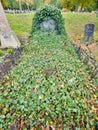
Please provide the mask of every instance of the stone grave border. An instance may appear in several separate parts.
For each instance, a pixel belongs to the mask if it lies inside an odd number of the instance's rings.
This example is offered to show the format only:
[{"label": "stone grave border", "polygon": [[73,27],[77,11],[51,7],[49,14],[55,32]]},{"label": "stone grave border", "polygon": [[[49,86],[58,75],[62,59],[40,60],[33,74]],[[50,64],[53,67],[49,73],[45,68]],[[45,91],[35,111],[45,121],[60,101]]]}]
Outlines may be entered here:
[{"label": "stone grave border", "polygon": [[98,63],[95,58],[96,57],[92,56],[92,52],[90,50],[86,50],[82,48],[82,46],[74,43],[70,41],[75,48],[76,49],[76,53],[78,54],[80,60],[82,60],[84,64],[89,65],[91,68],[89,72],[89,73],[91,76],[91,78],[95,78],[95,80],[98,76]]},{"label": "stone grave border", "polygon": [[4,62],[2,63],[0,63],[0,80],[2,80],[5,75],[8,74],[9,70],[11,70],[14,65],[15,67],[17,60],[18,62],[18,58],[19,59],[22,52],[22,48],[17,48],[16,50],[15,48],[13,54],[10,55],[10,54],[5,55],[3,58]]}]

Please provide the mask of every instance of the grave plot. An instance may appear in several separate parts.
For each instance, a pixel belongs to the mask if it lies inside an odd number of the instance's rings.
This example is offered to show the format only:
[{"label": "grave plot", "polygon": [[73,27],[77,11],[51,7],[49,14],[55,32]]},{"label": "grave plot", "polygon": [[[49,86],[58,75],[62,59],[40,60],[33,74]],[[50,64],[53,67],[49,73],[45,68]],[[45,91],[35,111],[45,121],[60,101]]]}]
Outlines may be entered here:
[{"label": "grave plot", "polygon": [[64,32],[58,35],[56,30],[44,31],[38,29],[33,31],[30,40],[30,44],[25,45],[23,51],[22,55],[19,60],[16,66],[4,78],[0,84],[0,107],[1,113],[0,117],[1,125],[1,129],[33,129],[37,130],[40,129],[48,129],[50,125],[52,129],[58,129],[62,130],[67,129],[90,129],[94,130],[95,128],[97,117],[97,110],[95,106],[94,106],[97,101],[97,87],[96,83],[94,79],[92,80],[86,69],[88,69],[86,65],[84,66],[83,62],[79,60],[78,55],[77,55],[74,47],[71,43],[67,41],[67,36]]},{"label": "grave plot", "polygon": [[2,122],[2,129],[7,129],[18,123],[19,126],[20,124],[19,120],[21,120],[22,125],[23,129],[27,128],[29,123],[30,128],[36,128],[36,129],[47,126],[51,125],[57,129],[58,128],[62,129],[65,128],[71,129],[74,128],[88,129],[92,128],[92,130],[95,126],[94,122],[96,121],[96,114],[97,110],[94,108],[93,103],[98,100],[93,96],[96,96],[96,86],[93,80],[90,79],[90,75],[87,73],[86,68],[83,63],[79,60],[77,55],[72,45],[64,45],[65,38],[62,36],[57,37],[54,33],[49,35],[45,33],[39,33],[35,33],[32,38],[32,42],[25,46],[24,50],[20,59],[15,68],[4,78],[0,84],[0,104],[1,114],[0,119]]}]

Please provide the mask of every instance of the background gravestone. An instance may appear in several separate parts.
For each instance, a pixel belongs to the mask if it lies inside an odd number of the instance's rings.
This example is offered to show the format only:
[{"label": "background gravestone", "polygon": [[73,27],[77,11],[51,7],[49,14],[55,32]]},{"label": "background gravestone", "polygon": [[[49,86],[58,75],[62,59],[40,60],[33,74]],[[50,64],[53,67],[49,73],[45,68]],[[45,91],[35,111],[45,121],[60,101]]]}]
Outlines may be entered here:
[{"label": "background gravestone", "polygon": [[94,30],[95,25],[93,24],[87,24],[86,23],[85,28],[84,34],[85,42],[92,42],[93,38]]},{"label": "background gravestone", "polygon": [[58,34],[66,33],[64,25],[64,20],[62,16],[61,12],[58,8],[51,6],[47,6],[49,5],[45,6],[37,10],[33,18],[32,29],[31,35],[32,34],[34,34],[32,33],[39,30],[48,32],[51,31],[55,31],[53,30],[57,31]]},{"label": "background gravestone", "polygon": [[16,48],[20,47],[20,43],[16,36],[11,30],[6,18],[3,8],[1,2],[0,3],[0,48],[4,48],[11,47]]}]

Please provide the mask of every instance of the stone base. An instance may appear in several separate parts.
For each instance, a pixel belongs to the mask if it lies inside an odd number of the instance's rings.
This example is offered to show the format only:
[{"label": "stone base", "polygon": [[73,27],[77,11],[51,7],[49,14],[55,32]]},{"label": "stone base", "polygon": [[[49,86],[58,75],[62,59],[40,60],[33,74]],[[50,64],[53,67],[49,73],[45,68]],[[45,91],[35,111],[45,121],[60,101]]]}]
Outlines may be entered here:
[{"label": "stone base", "polygon": [[90,44],[93,43],[93,36],[89,37],[87,36],[85,36],[83,37],[81,42],[84,43]]},{"label": "stone base", "polygon": [[19,48],[20,47],[20,43],[15,34],[11,31],[10,33],[4,34],[0,34],[0,48],[10,48],[8,47],[15,48]]}]

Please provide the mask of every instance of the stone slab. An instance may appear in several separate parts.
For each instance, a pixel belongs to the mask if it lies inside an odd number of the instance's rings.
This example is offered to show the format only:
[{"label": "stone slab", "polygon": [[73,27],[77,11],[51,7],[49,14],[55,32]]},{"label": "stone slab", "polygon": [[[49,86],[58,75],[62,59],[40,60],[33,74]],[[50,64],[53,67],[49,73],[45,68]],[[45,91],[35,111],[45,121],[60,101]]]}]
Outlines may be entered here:
[{"label": "stone slab", "polygon": [[55,20],[54,20],[51,18],[47,20],[42,22],[40,25],[40,29],[43,31],[52,31],[56,29],[56,24]]},{"label": "stone slab", "polygon": [[1,2],[0,3],[0,48],[5,48],[9,47],[16,48],[20,47],[20,43],[15,34],[13,33],[12,32],[8,23],[8,22],[6,18],[6,16],[3,9]]}]

